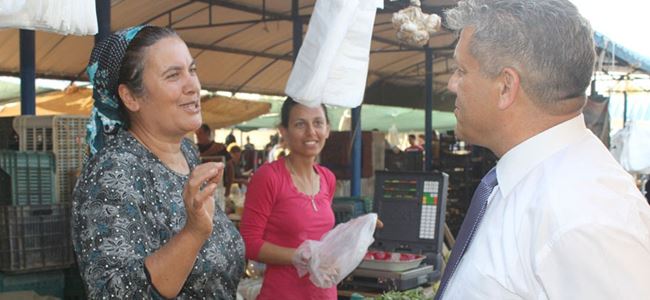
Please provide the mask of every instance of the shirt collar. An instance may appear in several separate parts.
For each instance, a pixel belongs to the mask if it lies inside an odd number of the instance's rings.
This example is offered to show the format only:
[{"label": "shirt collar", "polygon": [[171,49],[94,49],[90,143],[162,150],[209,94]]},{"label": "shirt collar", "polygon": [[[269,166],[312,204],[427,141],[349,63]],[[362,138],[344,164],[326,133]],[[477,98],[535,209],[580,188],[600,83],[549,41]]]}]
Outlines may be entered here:
[{"label": "shirt collar", "polygon": [[520,180],[524,177],[535,167],[550,156],[570,144],[574,142],[587,133],[587,131],[584,121],[584,116],[581,114],[573,118],[548,129],[528,139],[506,152],[497,164],[497,173],[498,185],[504,198],[511,192]]}]

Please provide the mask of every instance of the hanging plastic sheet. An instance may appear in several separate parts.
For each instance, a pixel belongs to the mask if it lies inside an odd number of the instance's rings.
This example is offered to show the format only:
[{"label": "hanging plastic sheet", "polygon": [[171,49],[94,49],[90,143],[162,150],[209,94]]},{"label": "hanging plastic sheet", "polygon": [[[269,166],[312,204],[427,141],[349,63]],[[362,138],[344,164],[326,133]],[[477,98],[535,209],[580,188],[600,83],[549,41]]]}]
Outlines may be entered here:
[{"label": "hanging plastic sheet", "polygon": [[0,3],[0,28],[19,28],[24,29],[48,31],[66,35],[70,34],[77,35],[93,35],[97,33],[98,29],[97,18],[95,8],[95,0],[2,0]]},{"label": "hanging plastic sheet", "polygon": [[286,88],[284,92],[298,102],[313,107],[322,103],[352,108],[360,105],[363,99],[367,77],[370,45],[374,22],[377,8],[383,8],[383,0],[318,0],[311,16],[309,28],[289,78]]}]

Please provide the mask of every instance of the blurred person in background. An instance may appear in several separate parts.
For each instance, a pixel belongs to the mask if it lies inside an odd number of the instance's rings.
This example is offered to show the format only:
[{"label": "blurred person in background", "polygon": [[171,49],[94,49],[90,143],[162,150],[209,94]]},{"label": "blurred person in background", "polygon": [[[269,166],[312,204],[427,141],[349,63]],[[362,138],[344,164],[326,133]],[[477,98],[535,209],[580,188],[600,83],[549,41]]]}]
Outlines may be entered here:
[{"label": "blurred person in background", "polygon": [[255,150],[255,145],[250,142],[250,136],[247,136],[246,139],[246,144],[244,144],[244,150]]},{"label": "blurred person in background", "polygon": [[237,145],[236,139],[232,130],[226,137],[225,140],[225,144],[228,151],[230,152],[230,147],[234,146],[232,145]]},{"label": "blurred person in background", "polygon": [[422,146],[420,145],[419,144],[417,139],[415,135],[413,134],[409,134],[408,136],[408,140],[409,146],[403,151],[408,152],[421,152],[424,150]]},{"label": "blurred person in background", "polygon": [[278,139],[278,143],[275,144],[269,151],[268,155],[267,162],[272,162],[286,156],[288,151],[285,140],[283,136],[279,136]]},{"label": "blurred person in background", "polygon": [[202,124],[195,132],[197,140],[197,146],[201,157],[224,156],[226,161],[230,160],[230,155],[226,148],[225,144],[215,142],[212,136],[213,132],[210,127],[206,124]]},{"label": "blurred person in background", "polygon": [[242,150],[239,146],[235,145],[231,147],[230,151],[231,159],[226,164],[225,171],[226,183],[225,190],[226,188],[225,196],[229,196],[231,188],[233,184],[237,184],[241,188],[248,183],[248,176],[242,172],[241,158]]}]

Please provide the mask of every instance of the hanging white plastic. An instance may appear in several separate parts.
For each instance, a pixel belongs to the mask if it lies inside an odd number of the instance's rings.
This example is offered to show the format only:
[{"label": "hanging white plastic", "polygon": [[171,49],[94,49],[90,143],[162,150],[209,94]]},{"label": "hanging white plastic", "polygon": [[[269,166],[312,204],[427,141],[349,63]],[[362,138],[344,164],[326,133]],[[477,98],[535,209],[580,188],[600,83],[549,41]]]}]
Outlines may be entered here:
[{"label": "hanging white plastic", "polygon": [[93,35],[97,33],[98,29],[97,18],[95,8],[95,0],[2,0],[0,3],[0,28],[19,28],[24,29],[48,31],[66,35],[70,34],[77,35]]},{"label": "hanging white plastic", "polygon": [[650,174],[650,124],[646,122],[640,122],[630,122],[613,136],[611,140],[610,152],[619,162],[626,171],[639,174]]},{"label": "hanging white plastic", "polygon": [[363,99],[366,83],[368,69],[370,45],[377,8],[383,9],[383,0],[318,0],[311,16],[308,30],[291,73],[284,92],[298,102],[313,107],[322,103],[352,108],[360,105]]}]

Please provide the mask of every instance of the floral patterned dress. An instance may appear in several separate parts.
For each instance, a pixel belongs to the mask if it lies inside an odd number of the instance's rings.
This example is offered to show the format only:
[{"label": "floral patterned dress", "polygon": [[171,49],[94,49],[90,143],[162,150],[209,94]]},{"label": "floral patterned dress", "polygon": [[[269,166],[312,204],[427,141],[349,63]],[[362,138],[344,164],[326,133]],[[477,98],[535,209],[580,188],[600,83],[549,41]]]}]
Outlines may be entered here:
[{"label": "floral patterned dress", "polygon": [[[144,259],[161,247],[184,227],[186,220],[182,192],[188,176],[170,170],[127,131],[120,131],[94,156],[89,160],[78,181],[73,194],[73,240],[80,271],[90,299],[157,299],[162,298],[151,284],[144,267]],[[240,234],[222,211],[216,206],[212,234],[198,254],[192,270],[177,299],[235,299],[237,286],[244,270],[244,246]],[[192,170],[198,163],[196,151],[188,140],[184,140],[181,148]]]}]

